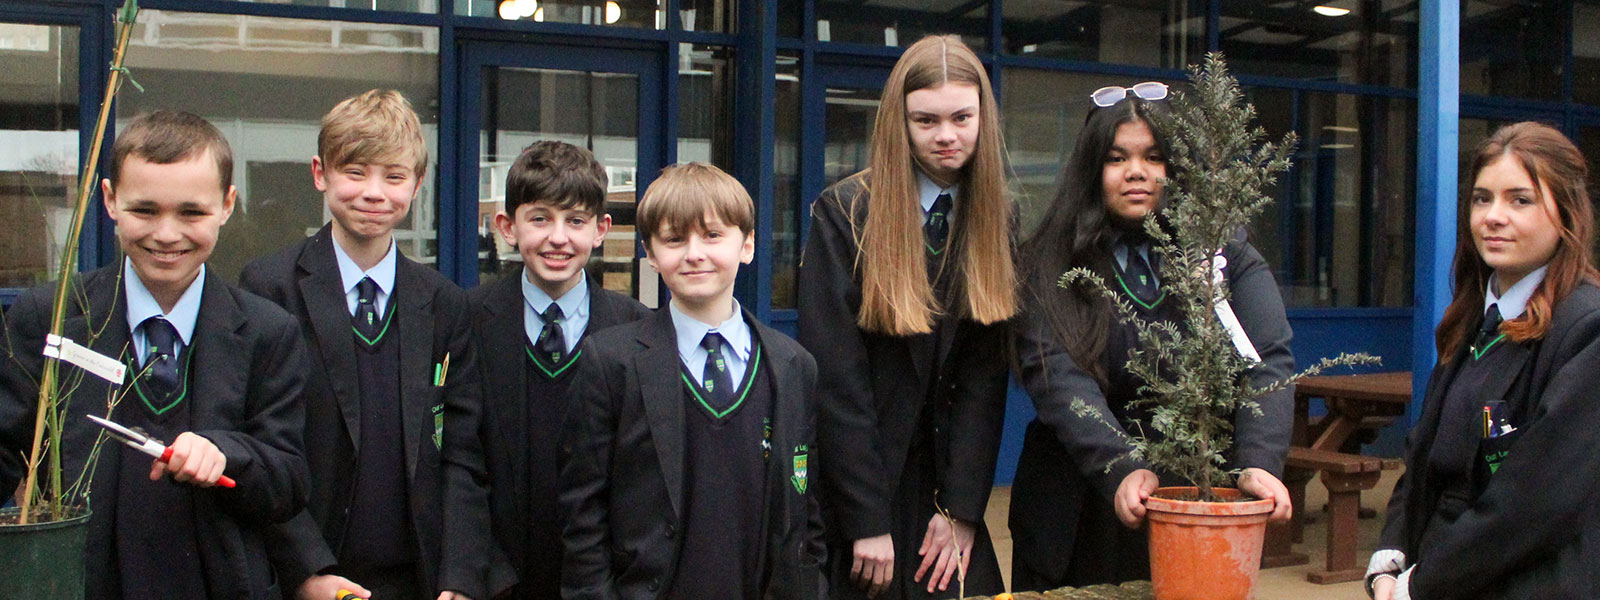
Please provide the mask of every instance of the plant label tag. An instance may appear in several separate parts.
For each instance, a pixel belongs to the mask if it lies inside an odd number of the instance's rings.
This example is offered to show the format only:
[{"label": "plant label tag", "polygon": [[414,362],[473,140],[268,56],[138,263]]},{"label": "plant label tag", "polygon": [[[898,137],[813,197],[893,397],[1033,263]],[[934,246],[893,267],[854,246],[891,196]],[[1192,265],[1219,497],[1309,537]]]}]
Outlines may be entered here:
[{"label": "plant label tag", "polygon": [[1215,305],[1215,314],[1229,335],[1231,340],[1240,355],[1254,363],[1260,363],[1261,359],[1248,336],[1231,308],[1231,304],[1226,300],[1222,300]]},{"label": "plant label tag", "polygon": [[77,366],[115,385],[123,385],[127,368],[122,362],[80,345],[67,338],[51,334],[47,336],[46,345],[43,351],[44,356],[61,360]]}]

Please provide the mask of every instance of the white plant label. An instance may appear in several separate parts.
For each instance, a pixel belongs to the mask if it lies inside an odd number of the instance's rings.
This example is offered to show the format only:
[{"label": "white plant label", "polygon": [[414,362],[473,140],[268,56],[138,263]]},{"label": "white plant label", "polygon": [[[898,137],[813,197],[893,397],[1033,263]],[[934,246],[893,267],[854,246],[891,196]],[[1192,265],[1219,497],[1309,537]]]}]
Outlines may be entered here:
[{"label": "white plant label", "polygon": [[1213,282],[1217,286],[1219,298],[1215,305],[1214,311],[1219,321],[1224,327],[1239,354],[1253,363],[1260,363],[1261,359],[1253,344],[1239,322],[1228,300],[1221,298],[1221,290],[1226,281],[1223,271],[1227,264],[1226,259],[1219,252],[1213,259]]},{"label": "white plant label", "polygon": [[51,334],[47,336],[46,345],[43,351],[44,356],[58,359],[77,366],[115,385],[123,385],[127,368],[121,361],[111,358],[79,344],[67,338]]}]

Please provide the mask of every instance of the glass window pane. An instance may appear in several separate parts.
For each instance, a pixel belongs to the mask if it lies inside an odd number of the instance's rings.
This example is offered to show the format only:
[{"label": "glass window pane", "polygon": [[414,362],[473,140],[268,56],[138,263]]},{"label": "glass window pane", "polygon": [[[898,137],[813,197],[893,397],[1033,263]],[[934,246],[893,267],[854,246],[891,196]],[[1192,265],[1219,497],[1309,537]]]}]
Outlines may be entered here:
[{"label": "glass window pane", "polygon": [[1564,62],[1566,33],[1568,26],[1566,3],[1531,0],[1468,0],[1462,6],[1460,42],[1460,86],[1462,94],[1509,96],[1539,99],[1558,99],[1561,95],[1561,72]]},{"label": "glass window pane", "polygon": [[794,53],[781,53],[777,56],[775,89],[774,192],[772,309],[794,308],[796,304],[795,283],[800,247],[800,219],[809,217],[799,209],[804,204],[801,197],[799,152],[800,146],[801,78],[800,57]]},{"label": "glass window pane", "polygon": [[825,90],[825,112],[824,179],[821,185],[824,189],[848,176],[868,167],[871,134],[882,94],[882,89],[830,88]]},{"label": "glass window pane", "polygon": [[804,2],[795,1],[791,2],[778,2],[778,36],[788,38],[800,38],[803,34],[804,12]]},{"label": "glass window pane", "polygon": [[983,52],[987,47],[989,35],[988,1],[952,0],[920,0],[916,2],[897,0],[816,0],[817,40],[889,46],[908,46],[928,34],[957,34],[976,51]]},{"label": "glass window pane", "polygon": [[[1257,0],[1223,0],[1219,29],[1220,45],[1235,72],[1298,79],[1415,88],[1415,65],[1418,60],[1418,3],[1407,0],[1332,0],[1324,2],[1261,2]],[[1462,38],[1464,43],[1469,39],[1464,27]]]},{"label": "glass window pane", "polygon": [[[79,30],[75,27],[0,23],[0,75],[0,221],[8,224],[0,230],[0,288],[30,287],[55,278],[75,207],[79,168]],[[91,206],[91,219],[99,207]]]},{"label": "glass window pane", "polygon": [[507,172],[518,154],[531,143],[544,140],[562,141],[591,151],[608,175],[606,207],[614,222],[601,247],[591,255],[589,269],[607,289],[637,298],[635,225],[638,153],[638,76],[631,74],[544,69],[498,68],[486,77],[483,99],[484,130],[479,132],[479,188],[480,284],[521,271],[521,254],[493,232],[492,216],[503,209]]},{"label": "glass window pane", "polygon": [[732,33],[737,31],[736,12],[737,0],[679,0],[678,5],[679,25],[682,30],[691,31]]},{"label": "glass window pane", "polygon": [[143,10],[133,36],[127,64],[146,92],[121,94],[117,106],[119,127],[138,114],[159,109],[185,110],[203,116],[224,131],[235,155],[234,181],[239,190],[238,204],[208,264],[230,280],[250,261],[317,230],[331,218],[310,177],[309,158],[315,154],[321,117],[341,100],[379,86],[401,90],[420,115],[431,162],[409,216],[395,231],[401,252],[416,260],[431,264],[437,255],[437,127],[438,121],[437,30],[396,25]]},{"label": "glass window pane", "polygon": [[[1003,4],[1003,52],[1095,62],[1171,68],[1182,68],[1198,61],[1206,49],[1206,3],[1202,0],[1151,2],[1050,0],[1030,2],[1007,2]],[[1127,32],[1144,32],[1136,36]]]},{"label": "glass window pane", "polygon": [[[458,15],[527,21],[657,29],[665,29],[663,0],[455,0],[455,11]],[[710,22],[716,22],[716,18],[708,18]]]},{"label": "glass window pane", "polygon": [[1022,235],[1031,236],[1047,209],[1056,189],[1058,173],[1073,150],[1087,113],[1093,106],[1089,96],[1092,91],[1107,85],[1129,86],[1141,80],[1119,76],[1015,68],[1006,68],[1003,79],[1002,108],[1007,147],[1012,168],[1017,178],[1010,183],[1018,204]]},{"label": "glass window pane", "polygon": [[735,76],[734,52],[732,48],[681,43],[679,47],[679,129],[677,143],[677,162],[707,162],[731,173],[733,168],[733,107]]},{"label": "glass window pane", "polygon": [[1573,34],[1574,74],[1574,89],[1573,100],[1580,103],[1600,105],[1600,4],[1591,0],[1574,2]]},{"label": "glass window pane", "polygon": [[1278,139],[1292,126],[1301,138],[1291,171],[1280,175],[1270,194],[1276,199],[1252,227],[1252,241],[1274,269],[1286,303],[1292,307],[1394,307],[1411,305],[1414,223],[1415,106],[1410,100],[1252,88],[1246,96],[1256,107],[1270,139]]},{"label": "glass window pane", "polygon": [[[435,13],[439,12],[440,0],[234,0],[241,2],[253,2],[318,7],[346,8],[354,10]],[[464,0],[457,0],[458,4]]]}]

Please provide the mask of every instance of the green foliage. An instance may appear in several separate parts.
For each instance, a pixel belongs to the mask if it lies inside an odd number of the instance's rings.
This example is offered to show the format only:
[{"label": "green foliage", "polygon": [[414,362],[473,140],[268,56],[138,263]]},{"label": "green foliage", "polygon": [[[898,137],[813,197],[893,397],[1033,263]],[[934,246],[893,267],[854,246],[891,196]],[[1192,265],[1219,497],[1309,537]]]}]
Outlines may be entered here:
[{"label": "green foliage", "polygon": [[[1276,142],[1267,140],[1264,129],[1255,124],[1255,108],[1245,102],[1220,53],[1209,53],[1202,65],[1189,67],[1193,92],[1173,91],[1170,115],[1158,115],[1156,126],[1166,132],[1173,152],[1168,161],[1170,179],[1164,180],[1164,230],[1152,214],[1143,223],[1152,240],[1152,252],[1160,258],[1160,276],[1167,300],[1179,308],[1182,318],[1174,323],[1146,321],[1138,317],[1131,303],[1092,271],[1080,268],[1066,272],[1058,282],[1062,287],[1089,285],[1111,299],[1121,320],[1134,325],[1139,343],[1126,362],[1126,370],[1143,382],[1133,407],[1149,409],[1151,433],[1138,428],[1125,434],[1132,448],[1127,458],[1147,462],[1158,470],[1182,477],[1198,488],[1202,499],[1213,500],[1212,486],[1232,486],[1238,470],[1226,470],[1225,454],[1233,444],[1233,417],[1238,410],[1261,414],[1255,399],[1333,366],[1376,363],[1378,359],[1361,353],[1328,359],[1283,380],[1257,386],[1251,379],[1252,360],[1240,355],[1215,313],[1217,305],[1229,298],[1228,286],[1214,275],[1213,263],[1225,245],[1272,201],[1263,191],[1276,182],[1276,175],[1288,169],[1297,138],[1292,132]],[[1101,413],[1078,399],[1072,404],[1079,418],[1105,419]]]}]

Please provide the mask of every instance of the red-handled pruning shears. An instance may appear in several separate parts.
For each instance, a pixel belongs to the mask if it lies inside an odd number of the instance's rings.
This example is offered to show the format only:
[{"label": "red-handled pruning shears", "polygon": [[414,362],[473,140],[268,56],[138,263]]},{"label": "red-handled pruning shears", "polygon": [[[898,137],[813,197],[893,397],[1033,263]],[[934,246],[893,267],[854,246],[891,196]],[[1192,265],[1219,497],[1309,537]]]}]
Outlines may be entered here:
[{"label": "red-handled pruning shears", "polygon": [[[169,462],[173,452],[172,448],[140,431],[134,429],[130,429],[109,420],[91,415],[85,415],[90,419],[108,431],[112,437],[125,444],[162,462]],[[232,488],[236,485],[235,481],[225,475],[220,477],[216,483],[221,487]]]}]

